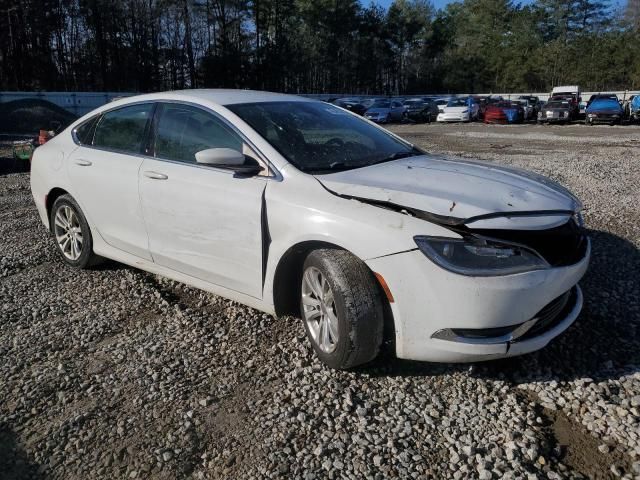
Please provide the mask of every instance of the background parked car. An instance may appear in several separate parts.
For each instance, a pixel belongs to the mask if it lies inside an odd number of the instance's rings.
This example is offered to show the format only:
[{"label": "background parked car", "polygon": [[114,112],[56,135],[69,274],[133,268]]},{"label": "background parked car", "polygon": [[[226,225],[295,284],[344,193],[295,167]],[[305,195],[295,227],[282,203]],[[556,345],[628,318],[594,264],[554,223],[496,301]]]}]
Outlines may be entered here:
[{"label": "background parked car", "polygon": [[518,96],[518,100],[528,100],[529,104],[533,109],[532,115],[531,119],[536,119],[539,111],[540,110],[541,102],[538,96],[528,95]]},{"label": "background parked car", "polygon": [[364,114],[365,118],[378,123],[386,123],[396,121],[401,121],[406,115],[406,109],[400,101],[394,100],[376,99],[371,105]]},{"label": "background parked car", "polygon": [[430,122],[435,120],[439,113],[438,107],[433,100],[424,100],[421,98],[412,98],[405,100],[404,104],[408,118],[417,122]]},{"label": "background parked car", "polygon": [[484,96],[473,96],[472,99],[473,97],[474,102],[478,104],[478,110],[477,119],[483,119],[484,117],[484,111],[485,111],[488,104],[488,97]]},{"label": "background parked car", "polygon": [[561,97],[557,98],[553,96],[541,109],[538,115],[537,123],[566,123],[571,121],[571,111],[573,107],[570,103],[570,100]]},{"label": "background parked car", "polygon": [[341,98],[333,101],[333,104],[351,111],[360,115],[364,115],[364,113],[368,108],[363,104],[361,99],[357,98]]},{"label": "background parked car", "polygon": [[624,112],[622,107],[616,97],[615,98],[605,97],[592,100],[586,110],[585,124],[592,125],[596,123],[607,123],[611,125],[621,122]]},{"label": "background parked car", "polygon": [[437,118],[437,122],[467,122],[475,120],[478,118],[479,105],[474,101],[472,97],[459,97],[450,99],[449,101]]},{"label": "background parked car", "polygon": [[435,100],[435,102],[438,108],[440,114],[441,113],[442,113],[447,105],[450,99],[451,98],[439,98]]},{"label": "background parked car", "polygon": [[629,99],[627,106],[627,116],[631,122],[635,122],[640,120],[640,95],[632,95]]},{"label": "background parked car", "polygon": [[[547,103],[554,102],[559,102],[566,103],[568,113],[568,117],[567,121],[572,121],[579,118],[581,114],[580,106],[580,102],[577,101],[575,97],[567,95],[557,95],[551,97]],[[585,111],[586,113],[586,106]]]},{"label": "background parked car", "polygon": [[581,114],[581,104],[582,100],[580,87],[576,85],[572,85],[570,86],[559,86],[552,89],[550,100],[566,100],[569,105],[569,110],[570,120],[575,120],[579,118]]},{"label": "background parked car", "polygon": [[597,94],[592,94],[586,104],[587,109],[591,104],[593,102],[596,100],[601,99],[609,99],[614,100],[619,103],[619,99],[616,94],[612,93],[601,93]]},{"label": "background parked car", "polygon": [[488,105],[485,111],[484,118],[484,123],[500,123],[504,124],[523,123],[525,116],[525,111],[523,105],[516,101],[502,101],[497,103]]},{"label": "background parked car", "polygon": [[537,112],[535,112],[535,108],[533,103],[529,100],[520,98],[512,103],[516,103],[522,106],[523,110],[523,121],[528,121],[537,118]]}]

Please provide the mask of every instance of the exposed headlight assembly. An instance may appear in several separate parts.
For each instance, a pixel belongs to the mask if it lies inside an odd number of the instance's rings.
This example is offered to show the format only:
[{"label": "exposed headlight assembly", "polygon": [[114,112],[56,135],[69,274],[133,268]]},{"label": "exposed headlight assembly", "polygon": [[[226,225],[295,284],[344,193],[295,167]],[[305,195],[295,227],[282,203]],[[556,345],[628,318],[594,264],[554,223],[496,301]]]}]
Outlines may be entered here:
[{"label": "exposed headlight assembly", "polygon": [[442,268],[462,275],[473,276],[496,276],[513,274],[549,268],[549,264],[535,252],[520,245],[510,244],[477,237],[471,237],[464,239],[455,239],[443,237],[417,236],[413,238],[421,251],[431,260]]}]

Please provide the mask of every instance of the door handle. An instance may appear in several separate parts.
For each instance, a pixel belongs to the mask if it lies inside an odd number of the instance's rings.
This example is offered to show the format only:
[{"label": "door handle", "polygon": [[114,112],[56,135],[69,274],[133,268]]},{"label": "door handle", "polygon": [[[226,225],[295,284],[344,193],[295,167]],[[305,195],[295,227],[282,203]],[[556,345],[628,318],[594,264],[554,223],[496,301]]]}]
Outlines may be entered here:
[{"label": "door handle", "polygon": [[152,171],[144,171],[144,176],[151,179],[160,180],[164,180],[168,179],[168,176],[164,174],[158,172]]},{"label": "door handle", "polygon": [[81,159],[76,159],[75,162],[77,165],[82,166],[91,166],[92,164],[92,162],[87,160]]}]

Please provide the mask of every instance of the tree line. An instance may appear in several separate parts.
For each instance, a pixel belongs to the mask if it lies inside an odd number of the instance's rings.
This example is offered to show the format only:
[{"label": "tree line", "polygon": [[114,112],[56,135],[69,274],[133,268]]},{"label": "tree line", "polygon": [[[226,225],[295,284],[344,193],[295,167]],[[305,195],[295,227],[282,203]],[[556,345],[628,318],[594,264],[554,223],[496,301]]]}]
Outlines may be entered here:
[{"label": "tree line", "polygon": [[0,0],[0,90],[131,91],[152,91],[200,87],[248,88],[299,93],[403,94],[425,92],[548,91],[551,86],[564,83],[579,84],[586,90],[640,89],[640,0],[630,0],[624,8],[611,6],[604,0],[537,0],[528,5],[505,0],[466,0],[449,4],[445,9],[436,10],[428,0],[395,0],[387,10],[352,0]]}]

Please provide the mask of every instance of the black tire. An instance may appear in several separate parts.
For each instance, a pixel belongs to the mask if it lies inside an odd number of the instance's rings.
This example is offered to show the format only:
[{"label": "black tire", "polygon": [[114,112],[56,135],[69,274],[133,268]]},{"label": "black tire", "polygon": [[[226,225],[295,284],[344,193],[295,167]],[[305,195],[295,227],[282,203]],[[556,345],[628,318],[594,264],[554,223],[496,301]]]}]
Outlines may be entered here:
[{"label": "black tire", "polygon": [[[90,228],[79,206],[72,196],[65,194],[57,198],[52,206],[49,219],[52,233],[58,251],[63,261],[74,268],[85,269],[100,263],[103,259],[93,253],[93,243]],[[56,237],[56,215],[60,210],[62,214],[63,208],[68,208],[72,210],[77,219],[82,239],[80,253],[77,259],[69,258],[64,252]]]},{"label": "black tire", "polygon": [[300,311],[307,335],[319,359],[329,367],[339,369],[345,369],[366,363],[374,359],[378,354],[383,340],[384,310],[380,287],[373,274],[363,262],[345,250],[333,249],[320,249],[311,252],[305,260],[302,271],[302,291],[304,293],[305,272],[321,272],[330,287],[333,299],[333,311],[338,321],[338,338],[331,352],[324,351],[315,339],[305,315],[302,292],[300,297]]}]

